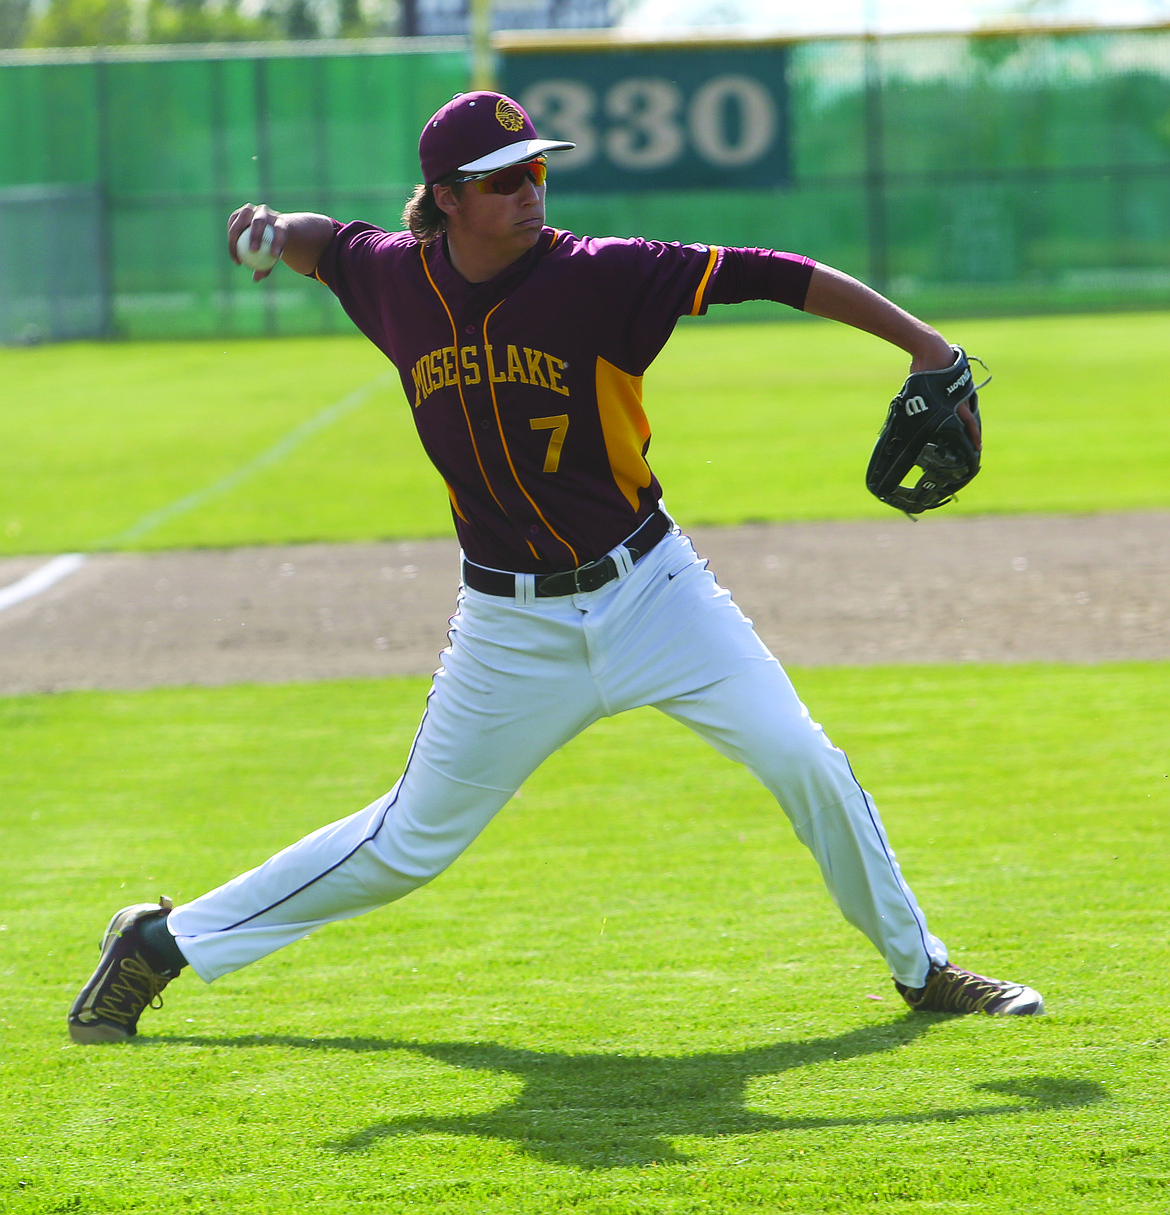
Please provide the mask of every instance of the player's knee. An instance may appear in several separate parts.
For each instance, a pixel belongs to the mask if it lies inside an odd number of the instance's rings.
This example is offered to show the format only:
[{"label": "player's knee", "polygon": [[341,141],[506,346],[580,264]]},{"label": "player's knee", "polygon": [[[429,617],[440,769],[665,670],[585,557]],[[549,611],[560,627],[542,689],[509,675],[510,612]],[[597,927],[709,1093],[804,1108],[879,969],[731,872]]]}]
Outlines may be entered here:
[{"label": "player's knee", "polygon": [[441,853],[434,849],[404,847],[399,844],[391,848],[379,847],[379,840],[370,840],[349,859],[348,866],[351,875],[379,903],[391,902],[428,883],[440,874],[455,860],[459,852]]},{"label": "player's knee", "polygon": [[793,819],[804,817],[820,805],[835,804],[859,794],[860,789],[844,753],[830,743],[823,733],[802,732],[775,739],[757,749],[755,756],[747,761],[747,766],[774,795]]},{"label": "player's knee", "polygon": [[845,762],[842,754],[827,738],[821,729],[814,724],[785,722],[771,729],[766,721],[761,723],[746,742],[750,757],[747,762],[755,771],[764,771],[772,775],[814,774],[824,769],[835,769]]},{"label": "player's knee", "polygon": [[420,886],[432,880],[448,868],[475,840],[494,812],[473,813],[464,812],[436,816],[431,822],[401,813],[389,816],[365,848],[371,868],[369,880],[393,887],[403,879]]}]

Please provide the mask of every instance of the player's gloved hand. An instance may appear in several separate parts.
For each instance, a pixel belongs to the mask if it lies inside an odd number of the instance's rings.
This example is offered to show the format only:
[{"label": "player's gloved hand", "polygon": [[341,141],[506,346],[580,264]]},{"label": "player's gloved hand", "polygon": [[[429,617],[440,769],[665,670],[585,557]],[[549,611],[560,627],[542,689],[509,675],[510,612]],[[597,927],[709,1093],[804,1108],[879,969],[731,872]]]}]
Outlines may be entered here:
[{"label": "player's gloved hand", "polygon": [[[913,372],[893,400],[868,465],[866,487],[879,499],[912,517],[951,502],[958,490],[969,484],[979,471],[982,443],[977,393],[967,356],[961,347],[953,346],[954,362],[944,369]],[[922,472],[913,484],[904,484],[915,466]]]}]

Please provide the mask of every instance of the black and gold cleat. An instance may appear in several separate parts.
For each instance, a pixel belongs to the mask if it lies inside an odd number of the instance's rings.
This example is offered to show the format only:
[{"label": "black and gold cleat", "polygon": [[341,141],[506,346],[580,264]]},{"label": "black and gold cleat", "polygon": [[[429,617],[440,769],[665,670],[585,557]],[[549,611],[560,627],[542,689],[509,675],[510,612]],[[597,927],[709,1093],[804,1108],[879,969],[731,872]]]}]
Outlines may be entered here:
[{"label": "black and gold cleat", "polygon": [[948,963],[943,966],[933,965],[923,988],[912,989],[894,980],[895,986],[907,1004],[915,1011],[943,1012],[959,1014],[980,1013],[997,1016],[1010,1015],[1041,1015],[1044,1011],[1044,1003],[1040,993],[1027,986],[978,975]]},{"label": "black and gold cleat", "polygon": [[101,941],[99,964],[73,1003],[68,1015],[69,1032],[74,1042],[85,1044],[126,1041],[136,1034],[138,1018],[147,1007],[161,1008],[161,992],[178,971],[161,969],[157,954],[144,945],[138,926],[147,918],[168,915],[174,904],[164,895],[157,904],[141,903],[125,907],[113,916]]}]

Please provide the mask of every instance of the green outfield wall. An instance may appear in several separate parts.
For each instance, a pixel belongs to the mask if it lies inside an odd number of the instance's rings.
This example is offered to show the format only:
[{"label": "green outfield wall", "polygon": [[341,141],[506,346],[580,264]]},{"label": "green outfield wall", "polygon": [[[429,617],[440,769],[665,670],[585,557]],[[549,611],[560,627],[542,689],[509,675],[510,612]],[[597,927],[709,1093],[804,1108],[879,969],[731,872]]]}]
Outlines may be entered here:
[{"label": "green outfield wall", "polygon": [[[578,142],[550,178],[550,222],[583,232],[769,246],[800,251],[864,277],[912,308],[931,314],[1170,306],[1170,32],[1167,28],[672,44],[514,38],[499,45],[500,84],[528,105],[543,130]],[[467,84],[467,50],[457,39],[4,54],[0,59],[0,342],[97,335],[143,338],[328,332],[349,327],[325,289],[282,270],[259,288],[226,258],[224,228],[228,211],[247,200],[394,225],[416,177],[416,134],[427,114]]]}]

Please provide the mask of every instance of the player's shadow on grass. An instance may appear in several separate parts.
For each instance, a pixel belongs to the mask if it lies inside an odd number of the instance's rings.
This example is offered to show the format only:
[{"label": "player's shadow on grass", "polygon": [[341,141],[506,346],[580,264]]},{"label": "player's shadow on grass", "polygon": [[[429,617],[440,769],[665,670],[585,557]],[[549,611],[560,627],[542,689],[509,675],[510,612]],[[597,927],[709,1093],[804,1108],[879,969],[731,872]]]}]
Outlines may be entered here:
[{"label": "player's shadow on grass", "polygon": [[524,1085],[512,1099],[487,1112],[462,1115],[407,1114],[379,1122],[322,1146],[342,1154],[366,1151],[385,1139],[435,1133],[505,1141],[540,1159],[588,1170],[687,1161],[670,1143],[682,1135],[707,1137],[834,1128],[933,1123],[1089,1105],[1109,1096],[1103,1086],[1092,1081],[1036,1076],[973,1085],[975,1090],[1000,1098],[959,1107],[924,1109],[906,1113],[784,1117],[747,1107],[747,1083],[759,1077],[889,1051],[907,1045],[945,1018],[909,1014],[901,1021],[856,1029],[834,1037],[780,1043],[741,1051],[672,1057],[544,1052],[484,1043],[309,1038],[275,1035],[202,1042],[243,1047],[273,1045],[360,1052],[411,1051],[464,1070],[492,1072],[521,1078]]}]

